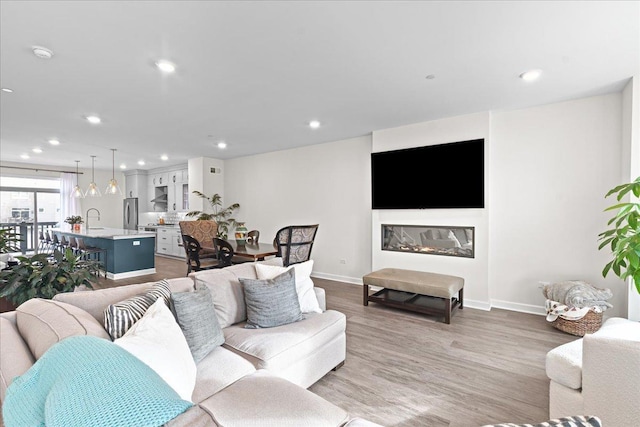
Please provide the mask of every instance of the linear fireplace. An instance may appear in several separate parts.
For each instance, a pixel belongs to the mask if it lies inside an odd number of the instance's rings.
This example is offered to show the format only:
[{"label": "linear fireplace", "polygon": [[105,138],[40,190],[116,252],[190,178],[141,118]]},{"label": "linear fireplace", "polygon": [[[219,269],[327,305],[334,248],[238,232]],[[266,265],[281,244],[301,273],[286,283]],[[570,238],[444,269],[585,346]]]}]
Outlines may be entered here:
[{"label": "linear fireplace", "polygon": [[475,238],[475,227],[445,226],[402,225],[390,224],[382,224],[382,250],[426,254],[473,258],[475,254],[474,242]]}]

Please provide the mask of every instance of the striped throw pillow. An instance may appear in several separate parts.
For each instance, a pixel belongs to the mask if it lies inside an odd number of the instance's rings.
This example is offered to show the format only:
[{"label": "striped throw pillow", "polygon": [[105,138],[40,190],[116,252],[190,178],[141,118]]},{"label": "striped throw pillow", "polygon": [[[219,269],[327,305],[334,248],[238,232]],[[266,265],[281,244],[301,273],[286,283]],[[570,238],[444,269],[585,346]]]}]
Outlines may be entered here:
[{"label": "striped throw pillow", "polygon": [[566,417],[555,419],[540,423],[532,424],[516,424],[510,423],[486,425],[482,427],[602,427],[602,422],[597,416],[572,416],[570,417]]},{"label": "striped throw pillow", "polygon": [[104,316],[104,325],[106,330],[113,340],[120,338],[140,319],[141,319],[149,307],[159,298],[163,298],[168,307],[171,308],[171,293],[168,282],[165,279],[151,286],[151,288],[143,294],[137,295],[126,300],[110,305],[105,309]]}]

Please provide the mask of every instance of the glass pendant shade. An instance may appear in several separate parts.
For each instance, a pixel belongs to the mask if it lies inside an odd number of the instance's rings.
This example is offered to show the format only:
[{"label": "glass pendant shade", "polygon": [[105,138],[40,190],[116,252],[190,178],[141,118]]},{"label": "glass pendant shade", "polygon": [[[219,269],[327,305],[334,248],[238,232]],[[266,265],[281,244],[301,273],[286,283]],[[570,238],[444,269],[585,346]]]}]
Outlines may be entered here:
[{"label": "glass pendant shade", "polygon": [[84,198],[84,194],[78,182],[79,178],[79,174],[78,167],[79,162],[80,161],[76,160],[76,184],[72,191],[70,195],[70,198]]},{"label": "glass pendant shade", "polygon": [[95,157],[97,156],[91,156],[92,158],[92,180],[85,194],[85,197],[100,197],[101,195],[100,191],[98,188],[94,178],[94,165]]},{"label": "glass pendant shade", "polygon": [[112,153],[112,177],[109,182],[105,190],[105,195],[118,195],[122,196],[123,194],[115,178],[115,153],[116,149],[111,149]]}]

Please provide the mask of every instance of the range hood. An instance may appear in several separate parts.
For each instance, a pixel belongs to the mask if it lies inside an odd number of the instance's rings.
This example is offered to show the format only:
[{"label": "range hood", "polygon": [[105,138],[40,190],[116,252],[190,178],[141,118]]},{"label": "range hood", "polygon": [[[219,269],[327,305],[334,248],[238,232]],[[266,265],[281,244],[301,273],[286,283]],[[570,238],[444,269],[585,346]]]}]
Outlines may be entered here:
[{"label": "range hood", "polygon": [[151,200],[152,203],[167,203],[168,201],[168,195],[166,194],[162,194]]}]

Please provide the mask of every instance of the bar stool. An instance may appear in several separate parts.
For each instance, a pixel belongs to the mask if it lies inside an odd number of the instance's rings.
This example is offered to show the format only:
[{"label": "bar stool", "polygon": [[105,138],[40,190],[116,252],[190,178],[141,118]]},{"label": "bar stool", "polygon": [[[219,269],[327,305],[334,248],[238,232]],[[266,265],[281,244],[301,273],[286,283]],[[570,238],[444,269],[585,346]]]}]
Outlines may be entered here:
[{"label": "bar stool", "polygon": [[89,246],[86,245],[83,238],[75,237],[77,245],[78,254],[85,259],[90,260],[92,259],[99,262],[102,265],[106,279],[107,275],[107,250],[99,247]]}]

